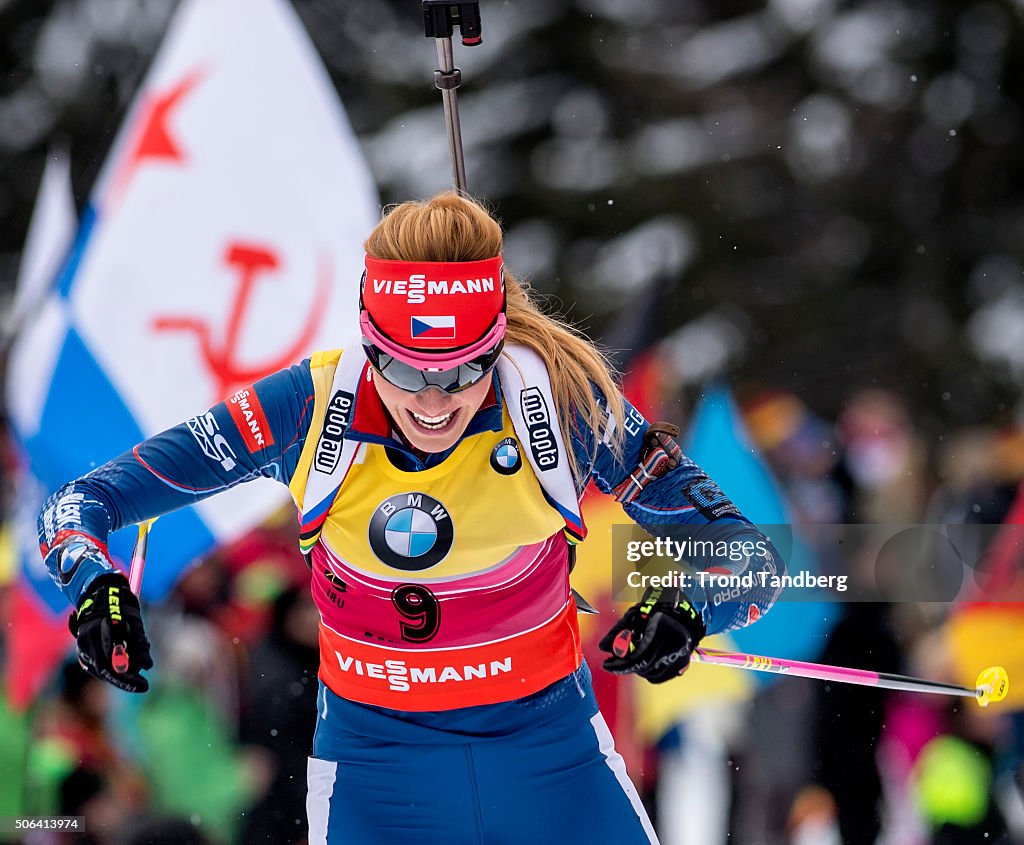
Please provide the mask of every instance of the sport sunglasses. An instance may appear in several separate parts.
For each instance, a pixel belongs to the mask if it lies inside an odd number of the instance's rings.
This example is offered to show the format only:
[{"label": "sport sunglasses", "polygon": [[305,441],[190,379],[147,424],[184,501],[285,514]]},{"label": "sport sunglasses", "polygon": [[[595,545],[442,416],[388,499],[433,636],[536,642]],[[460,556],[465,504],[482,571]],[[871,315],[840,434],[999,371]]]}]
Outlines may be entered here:
[{"label": "sport sunglasses", "polygon": [[491,371],[499,359],[503,346],[503,340],[489,350],[465,363],[449,369],[419,369],[388,354],[363,338],[363,348],[372,366],[392,385],[404,391],[418,393],[430,387],[436,387],[450,394],[458,393],[474,385]]}]

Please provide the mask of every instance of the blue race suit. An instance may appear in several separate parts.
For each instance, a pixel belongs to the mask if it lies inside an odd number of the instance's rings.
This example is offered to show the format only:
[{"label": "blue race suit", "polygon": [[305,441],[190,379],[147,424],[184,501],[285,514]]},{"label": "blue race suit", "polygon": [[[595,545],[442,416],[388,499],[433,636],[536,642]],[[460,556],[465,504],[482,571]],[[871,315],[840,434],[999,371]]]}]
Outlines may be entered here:
[{"label": "blue race suit", "polygon": [[[594,702],[586,664],[537,693],[499,703],[415,713],[343,699],[322,683],[309,786],[310,842],[565,842],[567,838],[610,843],[651,842],[655,837]],[[75,605],[94,578],[111,567],[93,558],[78,559],[74,570],[61,573],[54,547],[73,534],[86,534],[102,547],[109,532],[176,509],[261,475],[291,484],[309,435],[316,394],[309,360],[261,380],[248,389],[260,413],[255,427],[246,427],[228,401],[214,406],[209,412],[151,438],[53,494],[39,517],[40,544],[55,582]],[[647,486],[623,508],[634,521],[649,527],[715,524],[718,539],[766,541],[693,462],[686,460]],[[622,429],[626,438],[620,459],[603,443],[578,418],[571,444],[578,464],[602,492],[610,493],[638,463],[648,422],[627,403]],[[741,626],[767,611],[778,593],[752,579],[750,588],[724,596],[700,589],[691,596],[710,634]],[[410,475],[439,467],[460,444],[443,454],[422,456],[394,437],[383,413],[357,413],[378,400],[374,393],[363,401],[344,437],[386,448],[388,458]],[[503,428],[501,387],[496,377],[487,400],[471,421],[460,442]],[[744,561],[746,572],[766,564],[766,558]],[[782,561],[776,553],[772,573],[781,574]]]}]

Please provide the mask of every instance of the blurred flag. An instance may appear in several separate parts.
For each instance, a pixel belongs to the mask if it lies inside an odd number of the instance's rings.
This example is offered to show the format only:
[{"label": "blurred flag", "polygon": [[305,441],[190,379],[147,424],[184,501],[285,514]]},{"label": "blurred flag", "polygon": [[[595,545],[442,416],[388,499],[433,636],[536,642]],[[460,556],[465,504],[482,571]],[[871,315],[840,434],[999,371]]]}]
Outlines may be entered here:
[{"label": "blurred flag", "polygon": [[[788,519],[787,507],[773,477],[754,448],[727,386],[715,383],[706,390],[695,412],[684,450],[731,498],[744,515],[759,526],[786,526]],[[710,703],[717,706],[751,698],[757,687],[773,682],[775,676],[759,673],[739,672],[699,663],[688,668],[685,682],[660,685],[639,684],[635,685],[637,728],[648,742],[656,742],[681,721]],[[708,638],[704,644],[711,648],[746,651],[795,659],[812,659],[819,653],[836,617],[834,606],[822,603],[781,602],[752,626]],[[787,531],[769,531],[778,544],[791,572],[800,569],[816,570],[816,563],[808,550],[793,537],[793,543],[785,542]],[[588,545],[596,530],[588,513]]]},{"label": "blurred flag", "polygon": [[[944,641],[951,657],[951,668],[954,683],[974,687],[981,670],[992,665],[1004,666],[1011,678],[1024,678],[1024,604],[1020,601],[1022,586],[1021,569],[1023,556],[1021,540],[1024,523],[1024,480],[1019,485],[1014,499],[1003,521],[1003,526],[992,540],[981,559],[986,565],[977,572],[975,586],[967,594],[968,599],[954,607],[944,627]],[[1024,709],[1024,683],[1010,684],[1005,708]]]},{"label": "blurred flag", "polygon": [[[623,373],[622,390],[625,397],[649,420],[663,419],[666,400],[676,380],[666,361],[659,341],[664,333],[664,304],[677,277],[674,273],[664,270],[655,274],[631,298],[630,307],[621,309],[602,337],[602,345],[608,352],[617,370]],[[587,541],[577,547],[577,564],[572,577],[574,587],[599,610],[599,615],[579,615],[579,622],[584,655],[592,667],[598,667],[608,655],[599,650],[598,642],[626,606],[616,607],[612,601],[612,527],[630,521],[613,497],[598,494],[591,484],[583,501],[583,513],[588,529]],[[642,792],[651,785],[644,773],[653,771],[645,763],[646,748],[661,735],[651,735],[647,724],[653,721],[658,731],[665,720],[647,718],[650,712],[637,707],[634,692],[636,677],[615,675],[602,671],[593,671],[593,686],[602,713],[616,740],[616,746]]]},{"label": "blurred flag", "polygon": [[[70,161],[66,150],[59,148],[48,154],[21,258],[14,296],[4,327],[5,347],[37,316],[47,298],[74,240],[78,221],[71,182]],[[18,707],[24,705],[34,688],[68,649],[69,641],[64,616],[54,616],[38,598],[35,586],[26,578],[18,578],[13,584],[4,610],[6,619],[14,624],[7,628],[7,697]],[[39,557],[35,529],[35,516],[45,498],[44,489],[31,470],[26,456],[11,432],[4,432],[9,453],[5,468],[13,474],[17,491],[3,531],[3,556],[11,558],[12,579],[21,562],[31,555],[33,565]],[[40,585],[53,601],[64,599],[50,582],[44,580]],[[14,370],[9,372],[6,398],[9,405],[14,400],[15,386],[10,382]],[[6,571],[0,582],[7,583]]]},{"label": "blurred flag", "polygon": [[[817,564],[810,551],[793,532],[771,530],[770,526],[787,526],[789,518],[787,508],[777,484],[753,446],[728,388],[722,384],[713,384],[706,391],[696,411],[684,452],[696,462],[722,489],[749,520],[765,528],[785,558],[791,573],[803,570],[817,573]],[[729,635],[739,650],[792,659],[813,659],[825,644],[825,638],[837,616],[835,605],[823,602],[782,601],[754,625],[733,632]],[[771,681],[773,676],[757,672],[757,681],[762,684]],[[787,543],[787,533],[793,538]]]},{"label": "blurred flag", "polygon": [[[52,292],[15,343],[8,370],[8,405],[11,424],[41,496],[148,437],[197,413],[245,385],[320,348],[329,348],[354,331],[363,239],[378,219],[378,199],[358,144],[310,40],[287,0],[185,0],[177,11],[164,42],[118,136],[78,228],[77,237]],[[144,594],[152,601],[165,595],[188,562],[247,531],[288,499],[283,486],[258,480],[162,519],[151,539]],[[66,602],[47,578],[35,546],[34,525],[17,529],[24,540],[22,571],[34,612],[52,623],[67,616]],[[31,660],[31,648],[12,645],[7,678],[19,703],[31,696],[49,668]],[[126,562],[135,531],[112,536],[111,554]],[[38,637],[38,631],[15,622],[12,637]]]},{"label": "blurred flag", "polygon": [[[13,297],[3,327],[3,347],[7,348],[22,326],[32,319],[48,295],[75,236],[77,221],[70,174],[70,163],[65,149],[57,148],[48,154],[22,254]],[[0,586],[13,580],[16,568],[17,548],[12,527],[9,521],[0,531]],[[10,440],[5,430],[3,448],[5,461],[2,469],[18,477],[27,470],[17,448]],[[25,499],[19,496],[14,509]]]}]

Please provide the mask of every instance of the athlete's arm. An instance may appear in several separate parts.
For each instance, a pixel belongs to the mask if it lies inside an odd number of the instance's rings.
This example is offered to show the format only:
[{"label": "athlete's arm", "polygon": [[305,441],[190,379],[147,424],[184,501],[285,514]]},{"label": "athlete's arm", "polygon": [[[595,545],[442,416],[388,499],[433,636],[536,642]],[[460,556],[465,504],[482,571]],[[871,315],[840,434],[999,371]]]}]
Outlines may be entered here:
[{"label": "athlete's arm", "polygon": [[[263,476],[288,484],[298,462],[312,415],[314,390],[307,360],[260,380],[202,414],[142,442],[133,449],[58,489],[45,503],[38,520],[40,548],[52,577],[73,605],[97,576],[115,570],[106,557],[105,546],[109,532],[185,507],[248,480]],[[57,547],[76,537],[102,549],[104,554],[61,555]]]},{"label": "athlete's arm", "polygon": [[[768,611],[778,597],[782,588],[772,587],[770,577],[761,578],[760,572],[767,576],[785,574],[785,563],[769,539],[747,519],[704,472],[689,458],[682,456],[678,466],[647,484],[635,499],[622,505],[627,515],[655,536],[703,538],[694,531],[672,532],[672,526],[709,526],[703,537],[726,542],[730,548],[748,548],[764,550],[735,561],[718,556],[695,555],[688,560],[698,571],[713,568],[718,575],[753,573],[749,587],[702,588],[696,578],[688,596],[699,611],[708,633],[717,633],[745,626]],[[599,442],[594,454],[594,435],[578,414],[572,443],[578,466],[589,469],[589,476],[603,493],[611,494],[639,465],[649,422],[624,398],[623,444],[621,457],[617,457],[605,442]]]}]

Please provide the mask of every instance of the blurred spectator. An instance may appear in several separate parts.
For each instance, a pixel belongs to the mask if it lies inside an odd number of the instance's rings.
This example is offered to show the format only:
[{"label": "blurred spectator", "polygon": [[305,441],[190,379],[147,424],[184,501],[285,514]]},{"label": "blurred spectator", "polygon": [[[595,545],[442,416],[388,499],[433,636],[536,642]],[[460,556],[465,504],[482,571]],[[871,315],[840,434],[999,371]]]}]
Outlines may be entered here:
[{"label": "blurred spectator", "polygon": [[273,604],[277,596],[293,585],[309,585],[309,571],[298,552],[298,532],[294,514],[289,507],[284,520],[277,518],[250,532],[214,555],[211,561],[225,580],[219,587],[221,598],[206,614],[236,644],[249,647],[261,640],[271,625]]},{"label": "blurred spectator", "polygon": [[87,767],[78,767],[61,783],[58,814],[62,816],[77,816],[83,818],[83,831],[67,834],[60,838],[71,845],[100,845],[117,837],[126,820],[125,808],[121,806],[117,796],[104,776],[97,771]]},{"label": "blurred spectator", "polygon": [[240,748],[237,739],[238,666],[233,645],[217,627],[200,615],[214,607],[218,596],[226,595],[227,585],[220,569],[207,561],[191,571],[177,594],[177,600],[161,610],[152,627],[158,668],[152,690],[140,702],[137,719],[146,772],[153,786],[154,810],[198,819],[203,830],[218,843],[235,842],[240,815],[263,795],[272,775],[269,761],[260,750]]},{"label": "blurred spectator", "polygon": [[810,786],[801,791],[793,803],[787,822],[787,829],[791,845],[842,845],[837,825],[837,808],[833,796],[826,790],[818,786]]},{"label": "blurred spectator", "polygon": [[232,588],[227,573],[219,557],[202,559],[187,572],[166,602],[149,610],[147,623],[153,634],[155,659],[158,664],[158,672],[162,670],[178,684],[187,686],[202,694],[223,719],[233,722],[237,718],[239,698],[239,671],[236,644],[212,619],[226,606]]},{"label": "blurred spectator", "polygon": [[[834,824],[834,817],[822,811],[822,807],[835,809],[833,798],[816,802],[808,798],[812,764],[816,756],[809,732],[815,716],[817,684],[801,678],[782,678],[757,690],[744,726],[745,743],[737,753],[736,790],[732,828],[742,844],[749,845],[776,845],[807,836],[810,831],[823,836]],[[819,787],[819,795],[829,793]]]},{"label": "blurred spectator", "polygon": [[153,805],[156,810],[200,819],[203,828],[218,843],[234,842],[239,815],[261,796],[270,780],[270,765],[263,756],[240,748],[234,738],[235,729],[202,693],[180,679],[162,677],[145,698],[138,715],[139,729],[148,776],[153,788]]},{"label": "blurred spectator", "polygon": [[267,636],[251,655],[247,687],[247,704],[242,721],[242,740],[265,748],[274,755],[275,776],[267,795],[248,815],[243,841],[247,845],[286,845],[303,841],[307,832],[305,809],[307,759],[311,752],[316,713],[319,614],[307,587],[293,587],[280,595],[274,604],[272,626]]},{"label": "blurred spectator", "polygon": [[195,825],[183,819],[170,818],[150,820],[139,826],[129,835],[125,839],[122,845],[209,845],[209,841]]},{"label": "blurred spectator", "polygon": [[912,790],[916,805],[931,833],[932,845],[1004,845],[1010,841],[1008,828],[995,798],[994,769],[995,752],[1005,727],[1005,717],[982,711],[965,702],[947,700],[943,709],[945,728],[943,735],[933,738],[921,748],[912,768]]},{"label": "blurred spectator", "polygon": [[912,425],[904,400],[891,392],[875,389],[859,390],[851,395],[841,413],[837,425],[843,452],[838,477],[846,486],[849,493],[850,509],[844,522],[885,523],[917,522],[923,513],[926,491],[925,462],[927,455]]},{"label": "blurred spectator", "polygon": [[[812,731],[812,747],[815,753],[814,777],[817,783],[829,792],[836,804],[839,830],[844,845],[874,845],[881,829],[881,809],[882,783],[876,760],[876,752],[883,724],[885,691],[863,686],[823,683],[816,687],[816,709]],[[888,606],[880,603],[859,602],[846,605],[844,616],[833,629],[820,660],[828,664],[893,673],[901,668],[900,651],[888,618]]]},{"label": "blurred spectator", "polygon": [[21,814],[24,810],[25,782],[31,729],[28,714],[15,712],[10,706],[5,694],[0,693],[0,778],[0,818],[8,818]]},{"label": "blurred spectator", "polygon": [[744,419],[757,447],[782,485],[786,502],[793,512],[792,521],[797,524],[818,523],[826,524],[842,522],[847,508],[844,491],[833,477],[838,458],[836,438],[830,425],[811,412],[796,395],[771,391],[760,394],[744,405]]},{"label": "blurred spectator", "polygon": [[[55,814],[64,799],[80,795],[94,777],[101,781],[104,795],[108,794],[120,807],[121,815],[136,811],[143,806],[147,797],[148,787],[142,773],[124,756],[110,730],[112,687],[87,674],[75,663],[68,663],[62,669],[60,691],[57,701],[44,708],[37,725],[37,737],[30,750],[29,771],[28,811],[37,814]],[[65,795],[64,790],[67,778],[76,778]]]}]

